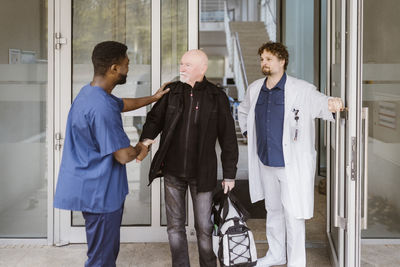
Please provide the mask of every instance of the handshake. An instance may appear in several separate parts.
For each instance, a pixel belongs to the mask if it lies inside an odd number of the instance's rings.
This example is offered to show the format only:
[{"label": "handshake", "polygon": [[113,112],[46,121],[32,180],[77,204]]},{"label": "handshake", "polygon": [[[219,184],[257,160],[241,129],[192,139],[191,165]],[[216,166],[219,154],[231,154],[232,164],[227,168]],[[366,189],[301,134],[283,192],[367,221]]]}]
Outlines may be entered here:
[{"label": "handshake", "polygon": [[138,142],[136,146],[134,148],[137,154],[136,158],[136,162],[141,162],[147,155],[150,150],[151,146],[155,141],[150,139],[146,139],[141,142]]},{"label": "handshake", "polygon": [[155,141],[150,139],[146,139],[141,142],[138,142],[135,147],[130,146],[126,148],[123,148],[113,153],[114,157],[119,163],[124,164],[125,164],[135,159],[138,162],[142,161],[147,155],[149,151],[150,147]]}]

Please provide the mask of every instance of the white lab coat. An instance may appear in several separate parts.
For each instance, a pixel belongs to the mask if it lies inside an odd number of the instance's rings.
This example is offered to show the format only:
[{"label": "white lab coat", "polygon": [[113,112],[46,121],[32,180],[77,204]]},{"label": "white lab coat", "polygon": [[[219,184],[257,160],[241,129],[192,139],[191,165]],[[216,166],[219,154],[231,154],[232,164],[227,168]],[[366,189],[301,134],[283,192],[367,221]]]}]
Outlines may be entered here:
[{"label": "white lab coat", "polygon": [[[313,216],[314,194],[314,183],[316,163],[315,136],[315,118],[320,118],[333,121],[333,116],[328,107],[328,101],[329,97],[317,91],[315,86],[305,81],[287,75],[284,94],[285,98],[285,109],[282,144],[285,164],[285,170],[288,182],[289,192],[290,198],[287,202],[292,204],[290,209],[294,216],[299,219],[308,219]],[[248,87],[245,98],[238,108],[238,117],[241,130],[243,132],[247,131],[248,145],[248,155],[249,187],[251,200],[253,203],[261,200],[265,198],[260,178],[260,164],[262,164],[258,158],[255,124],[255,106],[264,80],[264,78],[255,81]],[[295,115],[293,109],[299,110],[298,115],[299,119],[296,125]],[[296,141],[294,140],[296,128],[298,132]]]}]

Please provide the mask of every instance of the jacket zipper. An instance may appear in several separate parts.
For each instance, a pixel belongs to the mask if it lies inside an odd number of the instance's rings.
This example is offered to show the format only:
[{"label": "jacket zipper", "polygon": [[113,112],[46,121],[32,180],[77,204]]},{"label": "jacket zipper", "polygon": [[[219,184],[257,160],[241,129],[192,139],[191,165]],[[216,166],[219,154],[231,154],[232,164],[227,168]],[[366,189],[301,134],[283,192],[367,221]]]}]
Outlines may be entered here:
[{"label": "jacket zipper", "polygon": [[185,147],[184,164],[184,172],[186,175],[187,163],[187,158],[189,138],[190,124],[192,111],[193,101],[193,88],[191,88],[190,91],[190,99],[189,110],[187,126],[186,130],[185,143]]},{"label": "jacket zipper", "polygon": [[197,125],[198,123],[199,105],[199,101],[197,101],[196,104],[195,109],[195,113],[194,124]]}]

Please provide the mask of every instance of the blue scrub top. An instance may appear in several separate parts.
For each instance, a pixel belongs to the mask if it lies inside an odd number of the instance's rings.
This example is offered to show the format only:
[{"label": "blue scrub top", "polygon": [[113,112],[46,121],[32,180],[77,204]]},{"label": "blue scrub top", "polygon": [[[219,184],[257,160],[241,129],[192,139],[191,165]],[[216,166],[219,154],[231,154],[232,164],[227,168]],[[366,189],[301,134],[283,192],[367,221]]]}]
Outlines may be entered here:
[{"label": "blue scrub top", "polygon": [[99,87],[91,86],[89,84],[83,87],[73,102],[68,117],[63,153],[54,200],[54,208],[97,213],[105,213],[118,210],[122,205],[128,192],[126,167],[115,160],[112,153],[130,145],[130,141],[123,129],[121,114],[123,103],[122,99],[109,94]]}]

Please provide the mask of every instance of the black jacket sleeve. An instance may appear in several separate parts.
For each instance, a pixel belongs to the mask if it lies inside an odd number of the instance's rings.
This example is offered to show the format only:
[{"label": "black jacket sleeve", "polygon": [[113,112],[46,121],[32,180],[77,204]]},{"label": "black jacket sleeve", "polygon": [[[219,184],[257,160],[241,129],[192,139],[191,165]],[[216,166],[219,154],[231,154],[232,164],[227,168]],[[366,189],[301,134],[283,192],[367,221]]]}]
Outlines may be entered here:
[{"label": "black jacket sleeve", "polygon": [[159,100],[156,103],[148,113],[147,115],[145,125],[144,123],[142,133],[139,141],[143,141],[145,139],[155,139],[162,130],[164,126],[166,110],[168,105],[168,100],[170,92],[166,94]]},{"label": "black jacket sleeve", "polygon": [[229,101],[225,93],[221,92],[218,96],[218,140],[221,147],[221,159],[223,171],[223,179],[235,179],[237,170],[238,154],[238,147],[233,117],[230,111]]}]

